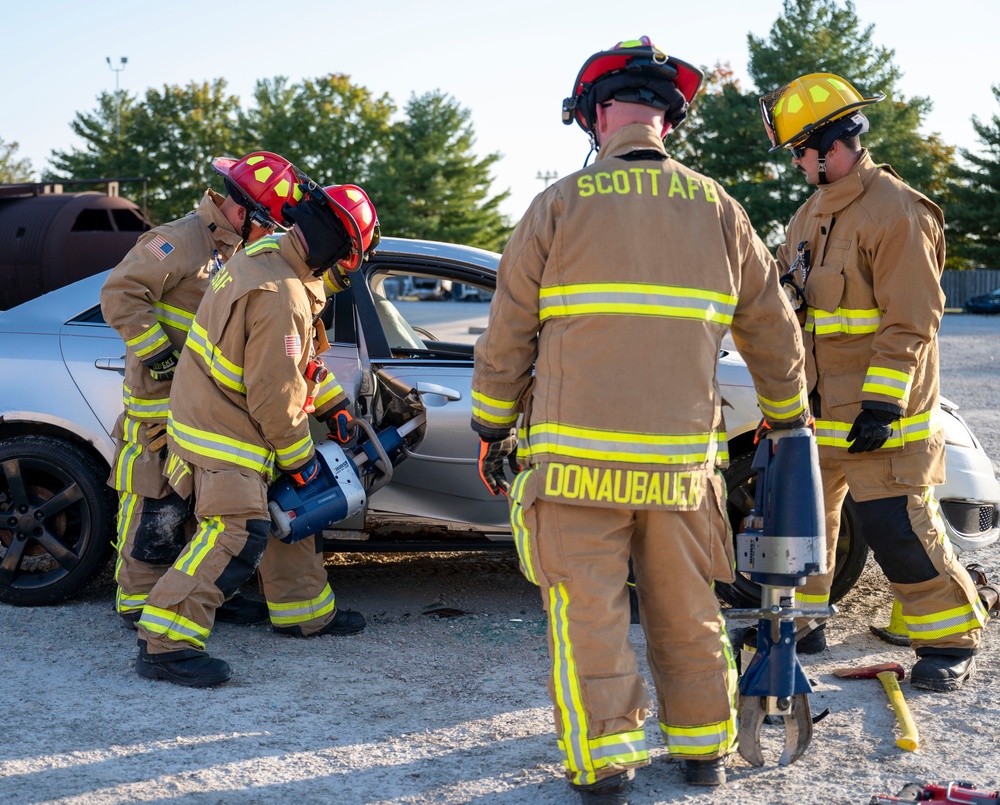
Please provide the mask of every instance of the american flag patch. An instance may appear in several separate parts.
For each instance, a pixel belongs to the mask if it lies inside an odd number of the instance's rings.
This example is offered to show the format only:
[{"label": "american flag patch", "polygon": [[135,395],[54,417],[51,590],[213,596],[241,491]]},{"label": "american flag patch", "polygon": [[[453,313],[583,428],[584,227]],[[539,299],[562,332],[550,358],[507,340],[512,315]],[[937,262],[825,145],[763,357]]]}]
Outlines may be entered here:
[{"label": "american flag patch", "polygon": [[146,248],[154,254],[161,262],[168,254],[174,250],[174,246],[167,241],[161,236],[157,235],[146,244]]},{"label": "american flag patch", "polygon": [[289,356],[297,358],[301,356],[301,337],[296,333],[295,335],[288,335],[284,336],[285,351],[287,356]]}]

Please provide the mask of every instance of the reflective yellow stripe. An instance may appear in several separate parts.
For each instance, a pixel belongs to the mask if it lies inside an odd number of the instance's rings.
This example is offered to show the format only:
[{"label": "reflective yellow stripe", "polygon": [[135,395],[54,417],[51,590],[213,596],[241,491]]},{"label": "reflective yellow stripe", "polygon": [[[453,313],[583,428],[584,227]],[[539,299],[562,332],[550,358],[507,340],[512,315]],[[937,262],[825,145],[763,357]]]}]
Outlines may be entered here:
[{"label": "reflective yellow stripe", "polygon": [[284,626],[297,625],[320,618],[329,613],[335,611],[335,596],[328,583],[318,597],[307,601],[280,603],[273,603],[268,600],[268,608],[272,624],[276,626]]},{"label": "reflective yellow stripe", "polygon": [[216,545],[219,534],[225,530],[225,524],[221,517],[216,516],[203,519],[199,524],[195,535],[175,562],[173,568],[186,575],[194,576],[203,561]]},{"label": "reflective yellow stripe", "polygon": [[190,620],[172,611],[151,606],[147,604],[144,608],[138,623],[142,627],[155,634],[161,635],[173,640],[189,643],[199,649],[205,649],[205,642],[210,634],[209,630]]},{"label": "reflective yellow stripe", "polygon": [[265,448],[242,441],[238,441],[224,436],[195,428],[176,421],[171,417],[168,421],[168,432],[179,446],[199,455],[220,460],[260,472],[266,477],[270,477],[274,466],[274,453]]},{"label": "reflective yellow stripe", "polygon": [[159,322],[169,325],[183,332],[188,332],[195,317],[195,313],[168,304],[161,301],[154,303],[153,308]]},{"label": "reflective yellow stripe", "polygon": [[202,359],[214,379],[222,385],[232,389],[245,396],[247,391],[244,382],[244,369],[226,358],[215,345],[210,342],[206,330],[196,320],[192,325],[186,341],[186,346]]},{"label": "reflective yellow stripe", "polygon": [[531,469],[520,472],[515,478],[510,493],[512,530],[521,571],[528,581],[538,587],[539,583],[534,568],[534,559],[531,549],[529,532],[525,524],[522,506],[522,498],[528,477],[537,470]]},{"label": "reflective yellow stripe", "polygon": [[120,614],[128,614],[142,610],[148,600],[146,594],[126,595],[122,589],[118,586],[116,594],[116,611]]},{"label": "reflective yellow stripe", "polygon": [[126,346],[134,352],[141,359],[160,353],[170,343],[167,335],[158,322],[144,332],[126,341]]},{"label": "reflective yellow stripe", "polygon": [[904,612],[902,616],[911,640],[929,641],[972,631],[984,627],[987,621],[987,616],[978,598],[972,603],[928,615],[908,615]]},{"label": "reflective yellow stripe", "polygon": [[553,645],[552,679],[557,718],[561,727],[560,747],[563,751],[565,768],[572,774],[571,782],[578,784],[588,784],[596,782],[596,770],[587,739],[587,723],[573,647],[570,639],[568,618],[569,596],[565,584],[561,583],[549,589],[549,628]]},{"label": "reflective yellow stripe", "polygon": [[726,686],[729,703],[729,718],[725,721],[702,725],[671,725],[659,722],[667,744],[668,752],[671,756],[713,758],[730,753],[736,745],[737,731],[737,702],[738,678],[733,651],[721,613],[719,619],[723,652],[726,662]]},{"label": "reflective yellow stripe", "polygon": [[344,395],[343,389],[332,372],[330,372],[317,389],[317,393],[314,402],[315,407],[317,411],[322,410],[326,405],[334,400],[338,397]]},{"label": "reflective yellow stripe", "polygon": [[259,252],[269,250],[280,250],[280,245],[278,242],[279,235],[273,234],[259,239],[253,243],[245,245],[245,253],[249,256],[255,255]]},{"label": "reflective yellow stripe", "polygon": [[796,589],[794,597],[796,606],[801,609],[816,609],[814,610],[824,609],[828,606],[830,597],[829,593],[821,594],[807,594]]},{"label": "reflective yellow stripe", "polygon": [[725,326],[731,325],[738,296],[704,289],[651,283],[582,283],[542,287],[539,292],[539,318],[541,323],[550,318],[583,315],[634,315],[697,320]]},{"label": "reflective yellow stripe", "polygon": [[[904,417],[892,423],[891,435],[881,449],[899,448],[906,444],[928,439],[941,429],[941,415],[939,407],[934,410],[910,417]],[[851,444],[846,438],[853,424],[834,420],[818,419],[816,423],[816,436],[818,445],[847,449]]]},{"label": "reflective yellow stripe", "polygon": [[807,313],[806,330],[820,336],[842,334],[854,334],[873,333],[877,331],[881,320],[881,313],[880,309],[857,310],[838,307],[833,313],[809,307]]},{"label": "reflective yellow stripe", "polygon": [[912,376],[907,373],[895,370],[877,367],[869,367],[863,387],[863,392],[868,393],[881,394],[903,402],[908,400],[912,382]]},{"label": "reflective yellow stripe", "polygon": [[515,410],[518,400],[502,400],[490,397],[473,389],[472,394],[473,403],[472,410],[473,417],[488,422],[504,425],[512,425],[516,420],[518,415]]},{"label": "reflective yellow stripe", "polygon": [[138,442],[138,423],[126,417],[123,423],[123,439],[124,445],[118,457],[113,473],[115,489],[121,492],[132,492],[133,467],[141,455],[144,449]]},{"label": "reflective yellow stripe", "polygon": [[808,403],[806,390],[803,386],[797,396],[785,400],[775,401],[757,395],[758,403],[763,414],[770,419],[777,420],[787,420],[794,419],[806,411]]},{"label": "reflective yellow stripe", "polygon": [[129,387],[123,384],[123,401],[126,412],[131,417],[141,419],[165,418],[169,407],[169,398],[153,398],[149,399],[133,396]]},{"label": "reflective yellow stripe", "polygon": [[304,462],[306,458],[314,449],[313,441],[309,433],[305,437],[285,448],[278,448],[276,452],[277,462],[280,469],[284,470],[293,468]]},{"label": "reflective yellow stripe", "polygon": [[677,435],[640,433],[584,428],[546,422],[529,427],[527,454],[532,460],[550,456],[643,464],[701,464],[728,459],[728,449],[725,431]]},{"label": "reflective yellow stripe", "polygon": [[[135,511],[139,500],[138,496],[129,492],[122,490],[119,500],[117,523],[117,531],[115,548],[116,552],[116,558],[114,578],[118,583],[123,560],[122,555],[130,525],[135,515]],[[121,613],[124,609],[139,609],[145,604],[145,595],[137,597],[142,599],[141,603],[130,604],[119,586],[116,596],[117,611]]]}]

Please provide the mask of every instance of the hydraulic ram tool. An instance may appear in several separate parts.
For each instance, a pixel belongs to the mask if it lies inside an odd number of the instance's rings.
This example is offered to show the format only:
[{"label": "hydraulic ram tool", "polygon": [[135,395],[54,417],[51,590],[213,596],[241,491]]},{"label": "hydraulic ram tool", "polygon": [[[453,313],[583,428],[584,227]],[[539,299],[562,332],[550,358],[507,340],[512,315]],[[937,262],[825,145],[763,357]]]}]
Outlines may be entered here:
[{"label": "hydraulic ram tool", "polygon": [[729,610],[728,618],[758,618],[756,651],[740,679],[738,751],[751,765],[762,767],[761,728],[767,717],[782,719],[785,729],[785,744],[779,763],[787,766],[801,757],[811,740],[812,728],[808,697],[812,689],[795,653],[796,618],[827,618],[836,611],[832,608],[806,611],[795,609],[795,589],[805,584],[807,577],[826,573],[825,518],[815,435],[809,427],[771,431],[760,441],[751,466],[758,471],[753,511],[744,520],[742,532],[737,535],[737,570],[761,585],[761,609]]}]

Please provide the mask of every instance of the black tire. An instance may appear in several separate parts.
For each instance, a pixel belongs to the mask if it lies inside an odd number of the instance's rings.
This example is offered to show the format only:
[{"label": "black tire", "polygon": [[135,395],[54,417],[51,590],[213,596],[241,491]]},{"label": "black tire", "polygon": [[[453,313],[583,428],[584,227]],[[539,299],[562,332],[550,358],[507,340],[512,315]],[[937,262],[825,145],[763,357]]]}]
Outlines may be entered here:
[{"label": "black tire", "polygon": [[[848,496],[843,507],[840,532],[836,552],[836,567],[831,592],[831,603],[837,602],[851,589],[861,576],[867,560],[868,548],[863,537],[861,523],[854,501]],[[757,475],[751,468],[754,450],[734,458],[725,474],[728,488],[727,509],[735,547],[736,534],[741,530],[744,517],[749,513],[753,506]],[[721,600],[737,608],[756,608],[760,606],[760,586],[745,575],[737,572],[735,582],[731,584],[716,583],[716,593]]]},{"label": "black tire", "polygon": [[57,603],[74,594],[103,569],[111,551],[114,535],[115,499],[113,491],[106,485],[107,472],[87,453],[66,441],[50,437],[22,436],[0,441],[0,602],[31,606]]}]

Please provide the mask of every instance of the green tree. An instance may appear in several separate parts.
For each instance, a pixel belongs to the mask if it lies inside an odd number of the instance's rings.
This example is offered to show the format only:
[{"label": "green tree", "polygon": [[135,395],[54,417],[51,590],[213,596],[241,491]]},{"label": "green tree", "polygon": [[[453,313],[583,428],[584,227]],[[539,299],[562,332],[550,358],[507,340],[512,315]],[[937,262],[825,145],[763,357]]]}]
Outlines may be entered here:
[{"label": "green tree", "polygon": [[[979,154],[960,148],[961,157],[972,167],[956,166],[951,189],[953,202],[947,207],[946,225],[950,253],[959,263],[992,269],[1000,269],[1000,115],[994,114],[990,123],[985,123],[973,115],[972,123],[984,150]],[[1000,85],[993,85],[991,89],[996,100],[1000,103]]]},{"label": "green tree", "polygon": [[30,182],[33,174],[33,170],[30,160],[16,158],[16,152],[20,145],[16,142],[8,143],[0,138],[0,183],[9,184],[14,184]]},{"label": "green tree", "polygon": [[506,242],[513,227],[499,209],[509,190],[490,197],[492,179],[489,172],[502,156],[495,152],[480,158],[474,152],[475,137],[468,110],[460,106],[454,98],[438,90],[419,96],[412,96],[405,108],[405,118],[390,125],[388,140],[388,158],[372,164],[367,187],[378,211],[384,235],[438,240],[500,250]]},{"label": "green tree", "polygon": [[[174,219],[193,209],[209,183],[222,190],[221,179],[211,170],[211,158],[249,150],[238,125],[240,108],[238,98],[227,93],[225,80],[217,78],[214,82],[192,83],[184,87],[164,85],[162,90],[148,89],[142,102],[122,91],[120,113],[121,137],[117,135],[115,94],[103,93],[98,97],[98,108],[92,113],[78,113],[70,128],[87,144],[83,149],[55,151],[50,159],[53,169],[47,178],[57,180],[149,176],[148,193],[149,216],[155,224]],[[123,194],[134,195],[137,189],[123,187]]]},{"label": "green tree", "polygon": [[[723,183],[745,205],[756,228],[773,245],[795,209],[813,191],[793,167],[787,150],[768,155],[769,146],[760,118],[758,98],[806,73],[829,72],[846,77],[865,97],[881,92],[887,99],[864,108],[872,130],[861,139],[876,161],[889,163],[911,185],[939,201],[944,197],[955,150],[933,135],[926,137],[917,131],[932,105],[928,98],[905,98],[896,87],[901,74],[893,62],[894,51],[873,42],[874,25],[862,26],[851,1],[841,4],[833,0],[785,0],[782,13],[774,22],[767,38],[748,35],[749,59],[748,71],[757,89],[744,92],[725,71],[717,69],[704,95],[695,102],[691,125],[685,124],[685,141],[700,143],[690,163]],[[717,158],[711,152],[717,148],[722,152]]]},{"label": "green tree", "polygon": [[283,155],[316,181],[326,184],[361,184],[373,163],[385,158],[389,121],[396,109],[387,94],[376,99],[368,89],[351,84],[348,75],[333,74],[317,79],[308,79],[298,84],[291,84],[283,77],[258,81],[254,95],[257,106],[243,117],[241,126],[257,147]]}]

